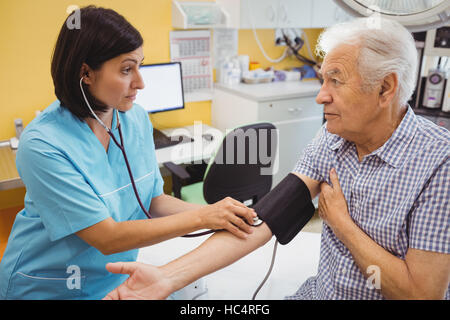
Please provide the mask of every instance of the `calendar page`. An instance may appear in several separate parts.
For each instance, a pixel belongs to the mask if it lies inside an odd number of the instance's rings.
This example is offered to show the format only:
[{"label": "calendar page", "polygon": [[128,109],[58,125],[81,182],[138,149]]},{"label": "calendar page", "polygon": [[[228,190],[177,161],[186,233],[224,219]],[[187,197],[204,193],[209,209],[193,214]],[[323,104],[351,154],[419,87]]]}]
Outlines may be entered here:
[{"label": "calendar page", "polygon": [[177,61],[181,62],[182,68],[183,87],[186,102],[209,100],[213,99],[212,98],[213,83],[212,78],[211,45],[211,34],[210,30],[198,30],[194,31],[174,31],[170,32],[170,45],[171,61]]}]

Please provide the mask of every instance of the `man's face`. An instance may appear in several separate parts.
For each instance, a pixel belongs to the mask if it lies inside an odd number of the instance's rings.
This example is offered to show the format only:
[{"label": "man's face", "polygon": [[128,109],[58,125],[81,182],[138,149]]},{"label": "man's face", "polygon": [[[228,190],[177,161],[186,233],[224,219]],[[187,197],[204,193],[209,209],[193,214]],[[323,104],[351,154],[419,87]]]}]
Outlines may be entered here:
[{"label": "man's face", "polygon": [[324,105],[324,115],[327,122],[327,130],[331,133],[336,134],[348,140],[352,141],[360,135],[365,134],[370,127],[370,125],[378,115],[380,111],[377,107],[378,103],[378,91],[374,89],[371,93],[363,92],[362,87],[362,80],[358,71],[358,64],[359,47],[352,45],[341,45],[331,51],[327,54],[321,67],[320,73],[322,74],[324,81],[320,91],[316,98],[316,103]]}]

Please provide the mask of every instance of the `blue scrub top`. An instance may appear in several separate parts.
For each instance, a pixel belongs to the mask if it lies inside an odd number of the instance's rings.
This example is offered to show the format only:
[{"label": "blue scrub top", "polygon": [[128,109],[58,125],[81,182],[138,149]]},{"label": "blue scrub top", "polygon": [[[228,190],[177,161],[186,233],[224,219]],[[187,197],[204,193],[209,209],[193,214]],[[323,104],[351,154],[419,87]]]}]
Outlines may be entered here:
[{"label": "blue scrub top", "polygon": [[[17,214],[0,267],[0,299],[100,299],[126,279],[126,275],[110,274],[104,267],[109,262],[136,260],[138,249],[106,256],[74,234],[111,216],[117,222],[129,220],[146,219],[135,197],[122,153],[111,139],[107,152],[87,124],[74,116],[56,101],[31,122],[22,133],[16,160],[17,169],[26,187],[25,208]],[[145,110],[135,104],[132,109],[124,113],[119,112],[125,147],[139,193],[145,207],[150,208],[151,199],[163,193],[163,182],[156,159],[151,123]],[[113,133],[120,142],[119,134],[116,128],[117,120],[114,111]]]}]

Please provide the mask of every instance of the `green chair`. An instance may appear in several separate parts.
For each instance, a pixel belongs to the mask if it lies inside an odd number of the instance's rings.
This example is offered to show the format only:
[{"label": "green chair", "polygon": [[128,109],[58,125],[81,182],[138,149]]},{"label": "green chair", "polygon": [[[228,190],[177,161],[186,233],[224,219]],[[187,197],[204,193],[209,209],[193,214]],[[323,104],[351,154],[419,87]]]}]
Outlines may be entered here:
[{"label": "green chair", "polygon": [[164,166],[172,173],[172,188],[174,196],[190,203],[205,204],[214,203],[228,196],[244,203],[249,206],[253,205],[267,193],[271,190],[272,182],[272,171],[277,151],[277,144],[278,134],[275,126],[270,123],[256,123],[235,128],[224,137],[216,153],[212,155],[203,177],[203,181],[196,182],[189,184],[192,178],[187,169],[171,162],[164,162]]}]

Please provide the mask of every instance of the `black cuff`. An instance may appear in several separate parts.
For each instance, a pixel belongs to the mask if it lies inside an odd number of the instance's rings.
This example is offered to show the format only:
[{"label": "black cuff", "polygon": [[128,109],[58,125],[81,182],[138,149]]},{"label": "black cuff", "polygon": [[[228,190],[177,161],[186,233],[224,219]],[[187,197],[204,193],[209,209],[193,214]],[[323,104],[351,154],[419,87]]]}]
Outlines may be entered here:
[{"label": "black cuff", "polygon": [[289,243],[312,217],[315,211],[315,208],[312,202],[309,190],[305,183],[298,177],[290,172],[278,185],[255,204],[254,208],[259,218],[266,223],[276,237],[279,243],[283,245]]}]

